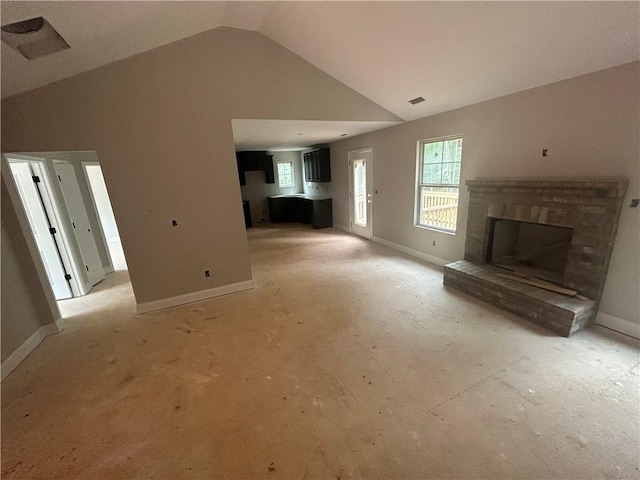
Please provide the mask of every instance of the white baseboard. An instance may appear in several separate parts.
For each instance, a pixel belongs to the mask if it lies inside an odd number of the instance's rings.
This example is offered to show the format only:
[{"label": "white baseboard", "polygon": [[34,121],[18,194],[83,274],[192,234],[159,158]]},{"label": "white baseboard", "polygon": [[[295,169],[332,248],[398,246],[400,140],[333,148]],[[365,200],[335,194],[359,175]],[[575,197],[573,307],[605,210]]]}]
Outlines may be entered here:
[{"label": "white baseboard", "polygon": [[56,326],[58,331],[54,333],[60,333],[64,328],[62,320],[62,318],[58,318],[55,322],[55,326]]},{"label": "white baseboard", "polygon": [[417,258],[424,260],[428,262],[442,267],[450,262],[450,261],[412,249],[378,237],[373,237],[372,240],[373,242],[387,247],[398,251]]},{"label": "white baseboard", "polygon": [[223,286],[177,296],[155,301],[138,304],[136,306],[136,313],[141,314],[182,305],[220,296],[238,292],[255,288],[255,283],[253,279],[248,281],[240,282]]},{"label": "white baseboard", "polygon": [[76,295],[74,293],[74,296],[83,296],[88,294],[91,290],[93,287],[90,283],[86,283],[83,281],[79,282],[77,282],[79,290],[81,291]]},{"label": "white baseboard", "polygon": [[48,336],[56,334],[61,330],[58,326],[60,321],[60,318],[54,323],[48,324],[41,327],[37,330],[2,363],[0,368],[2,381],[30,354],[39,344],[42,340]]},{"label": "white baseboard", "polygon": [[596,319],[597,324],[640,340],[640,325],[630,321],[601,312],[598,312]]},{"label": "white baseboard", "polygon": [[351,233],[348,227],[335,223],[333,223],[332,227],[345,232],[350,233]]}]

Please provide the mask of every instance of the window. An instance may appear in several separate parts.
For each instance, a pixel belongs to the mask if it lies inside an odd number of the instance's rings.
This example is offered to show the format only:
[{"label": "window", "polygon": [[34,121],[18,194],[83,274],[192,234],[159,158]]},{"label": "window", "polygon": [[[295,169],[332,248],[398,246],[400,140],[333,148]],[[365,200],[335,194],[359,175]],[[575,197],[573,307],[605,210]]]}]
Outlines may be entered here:
[{"label": "window", "polygon": [[418,156],[416,204],[416,216],[415,225],[439,230],[454,233],[456,229],[462,150],[462,137],[451,137],[450,138],[420,141],[418,147]]},{"label": "window", "polygon": [[295,187],[295,182],[293,162],[288,161],[277,162],[278,185],[280,188],[285,187]]}]

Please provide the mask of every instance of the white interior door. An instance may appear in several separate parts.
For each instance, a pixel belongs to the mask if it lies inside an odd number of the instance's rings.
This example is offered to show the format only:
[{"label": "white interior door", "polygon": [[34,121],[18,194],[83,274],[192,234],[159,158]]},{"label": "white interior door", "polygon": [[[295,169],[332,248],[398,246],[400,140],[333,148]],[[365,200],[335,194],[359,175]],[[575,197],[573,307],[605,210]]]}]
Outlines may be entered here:
[{"label": "white interior door", "polygon": [[71,220],[74,234],[77,240],[84,265],[88,275],[89,283],[93,285],[104,279],[105,275],[96,244],[95,238],[92,232],[86,208],[74,169],[72,165],[66,162],[59,162],[55,161],[54,167],[59,180],[65,204]]},{"label": "white interior door", "polygon": [[33,174],[28,162],[11,162],[10,167],[20,196],[23,204],[28,221],[34,235],[35,241],[44,265],[45,270],[56,300],[69,298],[73,296],[70,287],[54,236],[50,230],[51,225],[36,186],[33,180]]},{"label": "white interior door", "polygon": [[368,239],[372,238],[372,149],[368,149],[351,152],[349,152],[350,217],[350,226],[352,232]]}]

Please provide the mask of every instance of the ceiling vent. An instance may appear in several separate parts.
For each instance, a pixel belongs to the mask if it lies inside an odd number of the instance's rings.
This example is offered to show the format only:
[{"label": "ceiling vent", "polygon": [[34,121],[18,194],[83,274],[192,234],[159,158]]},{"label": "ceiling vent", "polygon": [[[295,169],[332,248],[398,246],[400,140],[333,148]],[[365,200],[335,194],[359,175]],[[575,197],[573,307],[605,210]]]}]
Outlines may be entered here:
[{"label": "ceiling vent", "polygon": [[409,103],[413,105],[415,105],[423,102],[426,100],[421,96],[420,96],[413,99],[409,100]]},{"label": "ceiling vent", "polygon": [[20,53],[26,58],[30,60],[42,57],[70,48],[70,47],[58,32],[42,17],[37,17],[31,19],[9,24],[1,27],[1,39],[12,48]]}]

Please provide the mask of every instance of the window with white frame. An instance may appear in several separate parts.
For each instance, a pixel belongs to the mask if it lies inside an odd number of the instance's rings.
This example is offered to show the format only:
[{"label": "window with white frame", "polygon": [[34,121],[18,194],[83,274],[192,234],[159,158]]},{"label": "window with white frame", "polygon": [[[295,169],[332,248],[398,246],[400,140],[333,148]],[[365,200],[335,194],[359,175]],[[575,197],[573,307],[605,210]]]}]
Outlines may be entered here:
[{"label": "window with white frame", "polygon": [[420,141],[418,147],[418,157],[415,225],[453,233],[456,231],[459,189],[462,154],[462,137],[450,137],[438,139]]},{"label": "window with white frame", "polygon": [[293,162],[289,161],[277,161],[278,186],[281,188],[286,187],[294,187],[295,185],[294,169]]}]

